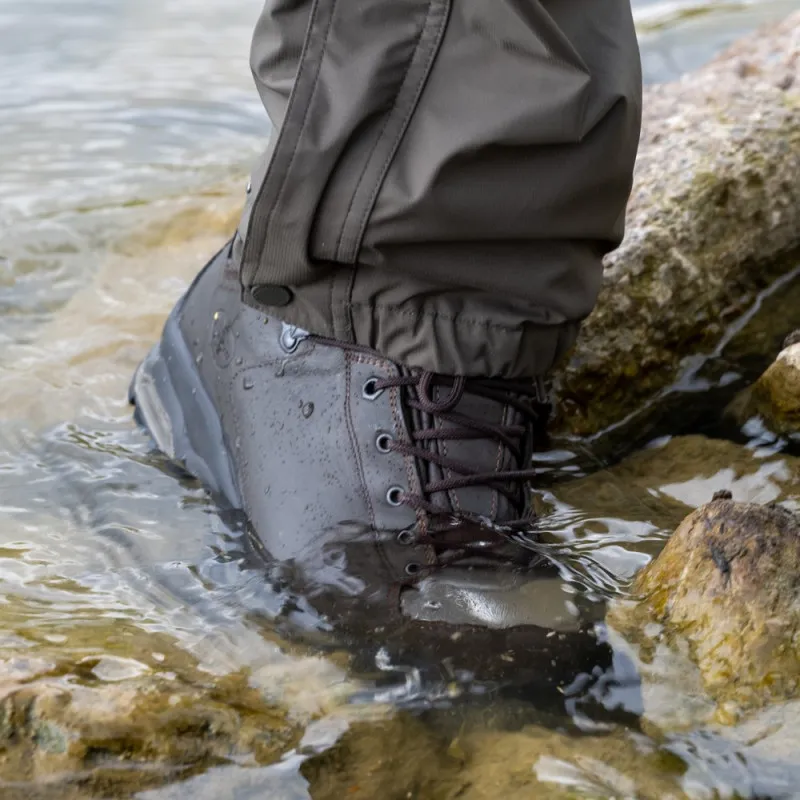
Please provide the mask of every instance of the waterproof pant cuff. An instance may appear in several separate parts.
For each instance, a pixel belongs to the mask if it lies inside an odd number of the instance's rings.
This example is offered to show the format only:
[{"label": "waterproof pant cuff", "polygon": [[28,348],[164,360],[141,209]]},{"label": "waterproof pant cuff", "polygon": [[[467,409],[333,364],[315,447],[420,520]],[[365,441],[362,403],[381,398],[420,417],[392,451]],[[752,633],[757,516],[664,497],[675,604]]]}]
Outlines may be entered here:
[{"label": "waterproof pant cuff", "polygon": [[440,374],[476,377],[533,378],[545,376],[575,342],[580,326],[578,321],[560,319],[546,309],[521,307],[479,292],[456,292],[414,285],[407,281],[375,280],[375,270],[367,283],[361,279],[362,269],[342,267],[331,271],[319,280],[301,287],[287,287],[291,300],[280,307],[256,302],[251,291],[243,290],[243,299],[247,304],[310,333],[370,348],[398,364],[429,370]]}]

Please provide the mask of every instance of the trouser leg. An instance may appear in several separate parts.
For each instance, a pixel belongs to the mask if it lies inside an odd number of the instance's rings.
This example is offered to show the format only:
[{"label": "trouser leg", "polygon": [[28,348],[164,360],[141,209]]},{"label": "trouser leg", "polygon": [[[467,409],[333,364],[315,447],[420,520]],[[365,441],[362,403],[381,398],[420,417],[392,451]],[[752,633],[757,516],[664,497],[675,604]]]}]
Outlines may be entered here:
[{"label": "trouser leg", "polygon": [[253,39],[252,66],[259,90],[275,129],[265,158],[253,176],[251,192],[236,242],[245,301],[315,333],[368,346],[399,362],[449,374],[527,376],[544,374],[571,343],[600,290],[602,256],[620,241],[640,127],[641,77],[637,43],[627,0],[268,0]]}]

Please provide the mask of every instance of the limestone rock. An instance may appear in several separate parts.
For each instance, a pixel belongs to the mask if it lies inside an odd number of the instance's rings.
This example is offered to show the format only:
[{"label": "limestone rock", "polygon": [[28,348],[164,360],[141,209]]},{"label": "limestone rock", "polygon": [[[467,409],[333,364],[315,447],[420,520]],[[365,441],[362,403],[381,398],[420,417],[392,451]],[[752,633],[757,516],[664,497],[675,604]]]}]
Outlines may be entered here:
[{"label": "limestone rock", "polygon": [[687,642],[689,654],[700,670],[704,687],[721,709],[735,719],[742,710],[760,707],[774,700],[792,698],[800,686],[800,516],[781,506],[737,503],[721,492],[716,499],[690,514],[671,537],[659,557],[637,576],[633,593],[642,600],[634,609],[619,607],[610,613],[610,623],[634,636],[650,622],[662,626],[660,641],[679,648]]},{"label": "limestone rock", "polygon": [[756,383],[737,397],[729,409],[740,422],[744,422],[753,415],[759,415],[771,431],[780,434],[793,434],[800,433],[800,330],[787,339],[787,346],[779,354],[775,360]]},{"label": "limestone rock", "polygon": [[288,721],[284,712],[269,705],[239,676],[208,686],[190,687],[177,681],[128,681],[115,685],[82,686],[69,684],[55,677],[13,687],[6,682],[0,702],[0,782],[23,782],[30,787],[48,785],[61,788],[66,798],[69,790],[82,789],[81,797],[128,796],[129,792],[192,775],[216,763],[234,760],[256,764],[275,762],[299,737],[298,727]]},{"label": "limestone rock", "polygon": [[[557,427],[579,435],[590,435],[625,417],[675,379],[683,356],[709,348],[719,340],[725,327],[745,309],[759,290],[800,263],[800,79],[800,14],[795,13],[783,22],[741,41],[714,62],[674,83],[650,87],[645,91],[643,131],[623,245],[607,258],[599,305],[586,323],[573,355],[555,379],[559,402]],[[787,327],[800,324],[800,318],[786,321]]]}]

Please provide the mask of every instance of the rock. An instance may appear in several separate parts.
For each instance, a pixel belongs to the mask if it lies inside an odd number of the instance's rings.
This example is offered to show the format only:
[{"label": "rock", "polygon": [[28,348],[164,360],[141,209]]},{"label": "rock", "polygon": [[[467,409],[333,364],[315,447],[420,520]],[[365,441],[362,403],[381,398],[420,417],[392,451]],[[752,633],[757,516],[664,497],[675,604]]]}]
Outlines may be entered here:
[{"label": "rock", "polygon": [[[671,438],[632,455],[618,464],[571,482],[555,484],[545,495],[555,516],[549,517],[549,536],[576,553],[579,560],[589,547],[592,561],[603,569],[612,588],[626,596],[629,582],[661,553],[666,540],[689,514],[716,496],[741,503],[782,503],[795,509],[800,495],[800,459],[766,448],[746,447],[729,441],[694,435]],[[723,719],[728,722],[737,714],[713,698],[692,656],[691,640],[673,635],[647,604],[616,598],[607,613],[615,652],[624,653],[641,682],[641,702],[648,731],[688,731]]]},{"label": "rock", "polygon": [[714,62],[674,83],[646,88],[643,132],[623,245],[606,259],[603,287],[597,309],[588,319],[571,358],[556,376],[558,430],[589,436],[626,416],[675,380],[683,357],[714,345],[728,324],[774,279],[800,264],[800,80],[800,14],[796,13],[780,24],[741,41]]},{"label": "rock", "polygon": [[[689,435],[669,439],[637,452],[615,465],[579,479],[554,486],[550,491],[556,502],[576,510],[582,517],[590,519],[619,519],[648,522],[667,534],[672,532],[690,511],[710,500],[717,492],[728,491],[736,501],[763,503],[791,501],[800,494],[800,459],[778,452],[760,451],[725,440],[698,435]],[[660,549],[661,540],[652,544]]]},{"label": "rock", "polygon": [[800,330],[787,337],[785,348],[779,353],[776,359],[754,385],[740,394],[727,410],[742,424],[755,415],[760,416],[768,429],[777,434],[783,435],[800,433]]},{"label": "rock", "polygon": [[529,797],[544,800],[570,800],[577,797],[604,798],[639,798],[643,800],[675,800],[686,797],[680,786],[684,763],[659,748],[655,742],[644,737],[618,730],[607,735],[571,736],[539,726],[527,726],[520,731],[492,731],[476,732],[465,738],[464,748],[472,757],[459,776],[466,785],[462,793],[450,795],[467,800],[492,800],[499,798]]},{"label": "rock", "polygon": [[290,722],[284,712],[267,704],[241,675],[220,681],[211,686],[188,686],[178,681],[127,681],[121,685],[73,686],[55,677],[13,687],[5,686],[0,705],[0,781],[25,782],[29,791],[45,784],[82,788],[81,797],[116,796],[195,774],[214,764],[234,760],[260,764],[275,763],[299,738],[299,726]]},{"label": "rock", "polygon": [[[714,731],[662,739],[620,730],[592,734],[568,733],[536,723],[501,729],[460,709],[456,730],[443,731],[426,715],[427,723],[404,714],[370,723],[352,722],[338,739],[312,754],[301,743],[296,754],[277,765],[253,769],[227,765],[174,785],[137,794],[138,800],[217,800],[221,798],[292,798],[380,800],[492,800],[499,799],[575,800],[579,798],[638,798],[642,800],[725,797],[789,797],[800,776],[794,738],[780,740],[780,736],[796,734],[796,710],[783,709],[733,732],[726,728],[727,739]],[[778,747],[761,746],[770,741]]]},{"label": "rock", "polygon": [[333,747],[306,762],[302,768],[302,774],[313,788],[311,795],[317,800],[338,800],[345,797],[354,800],[371,800],[376,797],[391,800],[412,797],[443,798],[452,796],[447,787],[454,783],[461,784],[458,774],[463,765],[463,755],[451,749],[447,737],[435,732],[414,717],[399,714],[384,720],[375,720],[351,726]]},{"label": "rock", "polygon": [[499,797],[567,800],[577,797],[633,797],[650,800],[686,797],[679,787],[684,763],[659,749],[657,744],[645,737],[622,732],[576,737],[532,723],[517,730],[495,730],[464,720],[456,732],[438,730],[402,713],[380,724],[353,725],[334,747],[304,763],[302,770],[315,800],[336,800],[340,798],[402,800],[411,797],[438,800],[492,800]]},{"label": "rock", "polygon": [[690,514],[668,541],[660,555],[637,576],[632,593],[641,600],[636,606],[619,605],[609,613],[610,624],[636,640],[648,625],[657,624],[660,632],[652,646],[666,645],[687,651],[700,670],[704,688],[717,704],[717,719],[735,721],[743,711],[761,707],[770,702],[793,697],[800,683],[800,515],[781,506],[740,503],[727,499],[717,499]]}]

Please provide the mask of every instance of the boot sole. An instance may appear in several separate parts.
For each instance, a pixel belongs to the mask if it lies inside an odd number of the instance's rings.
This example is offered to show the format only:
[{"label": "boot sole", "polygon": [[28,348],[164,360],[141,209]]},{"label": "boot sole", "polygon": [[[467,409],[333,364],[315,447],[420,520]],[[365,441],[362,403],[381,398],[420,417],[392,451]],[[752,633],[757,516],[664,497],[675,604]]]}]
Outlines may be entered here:
[{"label": "boot sole", "polygon": [[168,318],[160,341],[152,349],[136,370],[129,389],[129,401],[136,407],[136,419],[149,433],[159,450],[208,487],[215,496],[231,508],[241,509],[242,505],[220,418],[206,389],[178,323],[180,304]]}]

